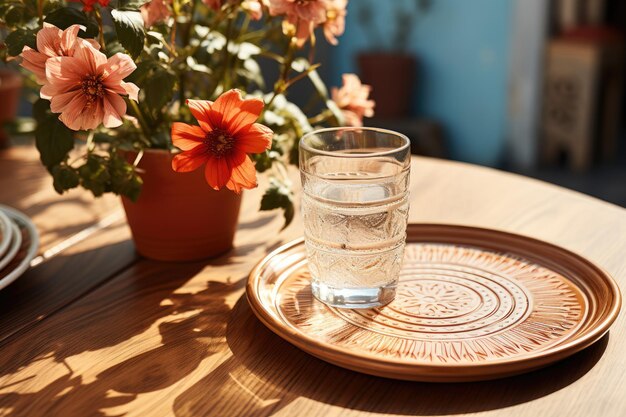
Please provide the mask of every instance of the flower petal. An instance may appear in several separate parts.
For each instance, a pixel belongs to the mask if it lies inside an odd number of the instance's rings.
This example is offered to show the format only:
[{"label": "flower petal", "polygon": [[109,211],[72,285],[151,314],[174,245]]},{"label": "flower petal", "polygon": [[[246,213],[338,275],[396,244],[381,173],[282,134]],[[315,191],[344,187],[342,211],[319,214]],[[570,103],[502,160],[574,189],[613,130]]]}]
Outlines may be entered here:
[{"label": "flower petal", "polygon": [[74,46],[78,36],[78,32],[85,27],[75,24],[69,27],[62,32],[60,37],[60,41],[59,45],[62,55],[67,56],[71,56],[73,53]]},{"label": "flower petal", "polygon": [[210,115],[213,126],[221,128],[227,131],[233,136],[242,129],[247,127],[255,122],[259,116],[265,103],[260,98],[243,99],[239,90],[233,89],[222,94],[212,105]]},{"label": "flower petal", "polygon": [[60,29],[53,25],[44,22],[44,27],[37,32],[36,42],[37,46],[37,51],[49,57],[60,56],[60,45],[62,33]]},{"label": "flower petal", "polygon": [[123,98],[117,94],[113,93],[108,93],[102,99],[103,103],[103,107],[104,113],[102,122],[104,126],[108,128],[112,128],[120,126],[123,122],[122,118],[125,114],[127,109],[126,104]]},{"label": "flower petal", "polygon": [[73,57],[77,58],[85,68],[85,73],[94,74],[100,74],[99,69],[103,67],[107,64],[107,56],[95,48],[88,42],[82,39],[77,39]]},{"label": "flower petal", "polygon": [[209,132],[215,129],[212,124],[209,116],[213,102],[206,100],[196,100],[188,99],[186,102],[189,107],[192,114],[197,120],[199,122],[200,126],[205,132]]},{"label": "flower petal", "polygon": [[21,66],[29,70],[34,73],[39,84],[44,84],[46,81],[45,66],[48,56],[38,52],[35,50],[25,45],[21,53],[22,61]]},{"label": "flower petal", "polygon": [[[219,190],[227,184],[230,179],[231,173],[225,158],[210,158],[207,162],[205,169],[205,177],[208,184],[215,190]],[[187,152],[193,152],[192,150]]]},{"label": "flower petal", "polygon": [[203,164],[207,162],[210,158],[207,153],[205,147],[200,146],[191,150],[179,153],[174,156],[172,160],[172,169],[177,172],[188,172],[193,171],[200,167]]},{"label": "flower petal", "polygon": [[136,69],[136,65],[133,61],[130,56],[118,52],[108,59],[102,70],[105,84],[117,84],[122,80],[129,75]]},{"label": "flower petal", "polygon": [[133,100],[138,103],[138,98],[139,88],[136,84],[128,82],[121,81],[120,83],[121,87],[125,90],[128,95],[129,99]]},{"label": "flower petal", "polygon": [[254,164],[246,154],[242,153],[236,153],[227,160],[231,168],[231,175],[230,179],[227,183],[227,188],[239,194],[243,188],[250,189],[257,187],[256,174],[256,170]]},{"label": "flower petal", "polygon": [[190,150],[202,144],[206,134],[204,130],[200,127],[178,122],[172,123],[171,136],[173,144],[180,149],[185,151]]},{"label": "flower petal", "polygon": [[72,91],[66,92],[52,95],[50,101],[50,108],[51,112],[56,113],[62,113],[71,103],[76,97],[79,93]]},{"label": "flower petal", "polygon": [[268,127],[258,123],[255,123],[246,130],[241,132],[237,135],[235,143],[236,149],[244,153],[259,153],[263,152],[267,149],[270,149],[273,135],[273,131]]},{"label": "flower petal", "polygon": [[49,58],[46,62],[46,76],[48,83],[53,84],[58,87],[70,90],[74,87],[78,88],[84,76],[89,75],[88,68],[79,58],[73,57],[55,57],[53,58]]},{"label": "flower petal", "polygon": [[73,99],[65,107],[59,117],[60,120],[69,128],[73,130],[86,130],[96,128],[102,120],[104,111],[101,103],[97,102],[89,108],[86,98],[80,94],[75,94]]}]

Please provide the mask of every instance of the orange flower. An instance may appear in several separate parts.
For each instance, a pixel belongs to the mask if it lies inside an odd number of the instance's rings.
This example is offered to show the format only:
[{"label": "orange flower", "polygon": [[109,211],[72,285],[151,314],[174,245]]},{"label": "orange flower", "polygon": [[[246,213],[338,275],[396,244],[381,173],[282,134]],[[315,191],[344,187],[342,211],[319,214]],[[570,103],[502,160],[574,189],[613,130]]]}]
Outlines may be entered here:
[{"label": "orange flower", "polygon": [[247,154],[263,152],[271,147],[272,130],[261,124],[255,123],[265,105],[260,98],[242,99],[240,91],[233,89],[221,95],[215,102],[200,100],[186,100],[193,115],[199,121],[199,127],[178,122],[173,123],[171,133],[173,144],[183,151],[173,157],[172,169],[177,172],[186,172],[193,171],[205,164],[205,177],[208,184],[217,191],[224,186],[239,194],[243,188],[250,189],[257,186],[255,166]]}]

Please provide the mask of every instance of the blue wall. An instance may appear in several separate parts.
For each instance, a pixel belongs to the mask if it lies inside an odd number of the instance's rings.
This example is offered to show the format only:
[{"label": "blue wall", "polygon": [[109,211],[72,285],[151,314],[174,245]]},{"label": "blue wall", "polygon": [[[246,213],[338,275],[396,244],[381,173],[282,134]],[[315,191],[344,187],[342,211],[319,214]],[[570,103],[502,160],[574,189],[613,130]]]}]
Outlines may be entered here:
[{"label": "blue wall", "polygon": [[[509,58],[508,54],[512,17],[512,0],[432,0],[429,9],[418,14],[409,43],[411,51],[415,53],[419,61],[418,85],[414,102],[415,114],[442,122],[446,130],[452,158],[488,165],[497,165],[504,152],[505,140],[507,81]],[[358,19],[358,5],[364,0],[350,0],[345,33],[339,40],[339,46],[334,49],[334,84],[339,83],[341,73],[358,71],[355,57],[358,52],[370,49],[374,46]],[[415,0],[369,1],[376,6],[376,27],[375,34],[384,39],[391,39],[394,18],[393,6],[413,7]]]}]

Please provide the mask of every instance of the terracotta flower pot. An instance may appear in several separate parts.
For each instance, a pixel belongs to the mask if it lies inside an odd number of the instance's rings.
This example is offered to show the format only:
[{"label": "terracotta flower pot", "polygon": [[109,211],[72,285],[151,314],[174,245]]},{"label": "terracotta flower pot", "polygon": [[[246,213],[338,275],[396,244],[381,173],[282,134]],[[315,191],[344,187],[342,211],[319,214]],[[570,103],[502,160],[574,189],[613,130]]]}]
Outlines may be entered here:
[{"label": "terracotta flower pot", "polygon": [[371,98],[376,102],[375,113],[376,118],[397,118],[409,115],[411,101],[416,75],[417,67],[415,58],[411,55],[401,53],[383,52],[362,53],[358,55],[358,60],[362,81],[372,87]]},{"label": "terracotta flower pot", "polygon": [[[205,180],[203,168],[189,173],[177,173],[172,170],[171,165],[172,153],[161,150],[146,150],[139,164],[140,174],[144,182],[140,196],[135,204],[124,196],[122,200],[137,250],[141,255],[152,259],[167,261],[188,261],[214,257],[231,250],[237,223],[241,200],[241,196],[226,189],[215,191],[209,187]],[[128,154],[129,161],[135,158]]]},{"label": "terracotta flower pot", "polygon": [[9,143],[9,139],[2,125],[15,119],[17,114],[22,85],[22,80],[21,76],[18,72],[5,69],[0,69],[0,149],[7,147]]}]

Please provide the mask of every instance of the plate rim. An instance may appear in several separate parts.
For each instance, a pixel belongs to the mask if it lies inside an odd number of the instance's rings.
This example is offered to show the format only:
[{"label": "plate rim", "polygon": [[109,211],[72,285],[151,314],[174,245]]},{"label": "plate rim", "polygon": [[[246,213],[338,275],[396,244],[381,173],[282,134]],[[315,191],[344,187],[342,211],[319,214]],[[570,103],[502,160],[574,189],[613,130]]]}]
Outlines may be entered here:
[{"label": "plate rim", "polygon": [[32,260],[36,255],[39,245],[39,234],[36,227],[30,218],[20,211],[8,206],[0,204],[0,211],[4,212],[9,218],[16,217],[24,223],[29,233],[31,241],[26,255],[22,261],[10,272],[4,277],[0,279],[0,290],[4,289],[22,275],[29,267]]},{"label": "plate rim", "polygon": [[0,257],[3,257],[6,253],[9,247],[12,240],[12,230],[11,225],[12,223],[8,217],[4,212],[0,211],[0,228],[7,232],[7,238],[3,233],[1,241],[0,239]]},{"label": "plate rim", "polygon": [[[250,272],[246,286],[246,296],[255,315],[275,334],[308,353],[321,359],[345,368],[380,376],[389,377],[401,367],[406,370],[391,378],[424,381],[465,381],[491,379],[530,371],[565,358],[593,344],[605,335],[618,316],[621,308],[622,296],[618,284],[610,274],[590,260],[570,250],[546,241],[516,233],[494,229],[463,225],[439,223],[413,223],[408,225],[406,229],[442,228],[452,231],[475,232],[500,235],[499,237],[530,243],[554,250],[588,267],[592,268],[607,286],[613,295],[613,302],[601,321],[590,330],[554,346],[512,359],[508,358],[479,363],[450,364],[428,363],[420,364],[389,358],[384,358],[365,352],[355,354],[327,343],[321,342],[285,325],[266,309],[254,287],[261,270],[276,255],[303,244],[303,237],[288,242],[273,250],[259,261]],[[458,370],[462,372],[474,368],[477,372],[471,375],[443,374],[433,377],[410,372],[417,369],[439,371],[444,369],[451,371]],[[360,367],[366,363],[370,366],[392,367],[394,372],[387,368],[379,372],[374,369]],[[332,357],[317,355],[312,347],[324,352]],[[498,372],[498,368],[506,364],[510,369]],[[487,374],[488,370],[493,370],[492,374]]]},{"label": "plate rim", "polygon": [[19,250],[22,244],[22,240],[21,231],[18,225],[11,221],[10,229],[11,231],[11,236],[10,245],[8,250],[0,260],[0,271],[12,262]]}]

